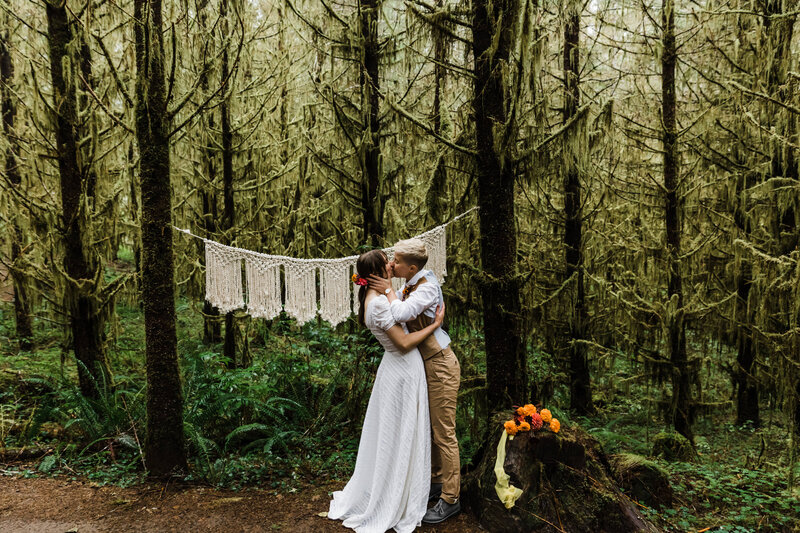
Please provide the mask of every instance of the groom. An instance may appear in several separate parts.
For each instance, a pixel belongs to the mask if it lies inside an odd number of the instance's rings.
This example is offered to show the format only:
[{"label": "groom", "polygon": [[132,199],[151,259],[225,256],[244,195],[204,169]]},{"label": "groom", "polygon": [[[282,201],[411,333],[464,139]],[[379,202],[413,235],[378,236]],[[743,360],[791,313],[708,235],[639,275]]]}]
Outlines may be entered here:
[{"label": "groom", "polygon": [[[438,328],[418,346],[423,359],[426,372],[432,433],[431,460],[432,472],[429,502],[436,501],[435,505],[428,510],[421,521],[432,524],[441,522],[460,512],[460,461],[458,443],[456,437],[456,403],[460,380],[460,365],[450,346],[450,338],[444,330]],[[389,300],[394,319],[399,323],[406,323],[410,332],[421,330],[432,322],[438,305],[443,301],[442,291],[436,278],[430,270],[424,270],[428,257],[425,245],[420,239],[408,239],[396,243],[394,258],[390,263],[392,276],[407,279],[405,286],[395,294],[389,280],[375,276],[369,278],[370,287],[386,295]]]}]

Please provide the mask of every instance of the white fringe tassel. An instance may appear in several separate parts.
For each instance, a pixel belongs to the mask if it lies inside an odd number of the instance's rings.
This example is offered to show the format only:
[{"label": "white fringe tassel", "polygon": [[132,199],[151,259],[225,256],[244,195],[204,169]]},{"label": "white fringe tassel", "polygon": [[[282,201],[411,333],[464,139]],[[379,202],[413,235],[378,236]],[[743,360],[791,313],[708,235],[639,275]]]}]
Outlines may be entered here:
[{"label": "white fringe tassel", "polygon": [[423,234],[419,238],[425,243],[428,253],[428,261],[425,268],[433,272],[440,284],[444,283],[444,279],[447,275],[446,262],[446,226],[440,226]]},{"label": "white fringe tassel", "polygon": [[320,262],[287,259],[283,261],[285,271],[286,297],[284,308],[287,313],[295,318],[302,324],[311,320],[317,315],[316,281],[316,272]]},{"label": "white fringe tassel", "polygon": [[241,270],[241,255],[229,252],[230,248],[211,241],[206,241],[206,299],[223,314],[244,307]]},{"label": "white fringe tassel", "polygon": [[280,271],[281,262],[269,257],[260,257],[254,254],[247,254],[245,258],[248,300],[248,311],[251,316],[258,318],[272,319],[280,313],[282,307]]},{"label": "white fringe tassel", "polygon": [[320,263],[320,317],[334,326],[345,320],[350,314],[350,299],[351,287],[355,287],[351,280],[350,272],[355,263],[351,261],[341,261],[333,263]]}]

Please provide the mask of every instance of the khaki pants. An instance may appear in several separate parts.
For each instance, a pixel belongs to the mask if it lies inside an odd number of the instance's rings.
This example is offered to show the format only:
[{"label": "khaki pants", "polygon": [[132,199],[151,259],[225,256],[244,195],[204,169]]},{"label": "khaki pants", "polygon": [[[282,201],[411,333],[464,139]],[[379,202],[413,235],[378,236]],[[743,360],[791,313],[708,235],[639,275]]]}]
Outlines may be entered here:
[{"label": "khaki pants", "polygon": [[460,461],[459,450],[456,434],[456,410],[457,396],[460,383],[460,365],[453,351],[448,347],[432,355],[424,360],[428,390],[430,414],[432,430],[431,462],[432,470],[432,483],[443,483],[441,498],[452,505],[460,496]]}]

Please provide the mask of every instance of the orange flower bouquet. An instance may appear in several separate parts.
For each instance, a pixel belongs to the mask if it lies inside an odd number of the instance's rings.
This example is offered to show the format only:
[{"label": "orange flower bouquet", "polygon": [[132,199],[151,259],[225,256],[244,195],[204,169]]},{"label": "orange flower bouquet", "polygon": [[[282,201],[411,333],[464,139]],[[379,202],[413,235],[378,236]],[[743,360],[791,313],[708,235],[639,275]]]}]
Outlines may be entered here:
[{"label": "orange flower bouquet", "polygon": [[553,418],[551,412],[547,409],[538,410],[533,404],[527,404],[523,406],[514,406],[514,417],[510,420],[504,423],[505,431],[511,436],[515,435],[519,432],[532,431],[537,431],[543,428],[544,424],[548,424],[548,429],[554,433],[560,432],[560,423],[557,419]]}]

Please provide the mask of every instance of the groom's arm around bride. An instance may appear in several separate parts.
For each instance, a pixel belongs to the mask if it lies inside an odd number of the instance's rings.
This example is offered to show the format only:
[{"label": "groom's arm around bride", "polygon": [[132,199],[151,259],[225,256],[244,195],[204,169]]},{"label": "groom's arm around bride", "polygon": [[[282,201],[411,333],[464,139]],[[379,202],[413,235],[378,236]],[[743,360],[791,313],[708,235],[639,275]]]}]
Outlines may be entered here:
[{"label": "groom's arm around bride", "polygon": [[[458,501],[460,490],[460,461],[456,430],[456,404],[460,378],[460,364],[450,346],[450,338],[443,329],[438,328],[417,347],[424,361],[427,380],[432,431],[431,484],[431,499],[440,501],[425,514],[424,522],[438,523],[455,514],[460,508]],[[393,277],[405,278],[407,282],[403,288],[394,294],[387,279],[375,277],[370,278],[370,286],[387,296],[394,319],[407,325],[409,332],[417,331],[431,324],[435,315],[436,308],[443,300],[439,282],[431,271],[423,269],[429,258],[424,244],[420,239],[410,239],[396,243],[394,260],[390,263]]]}]

